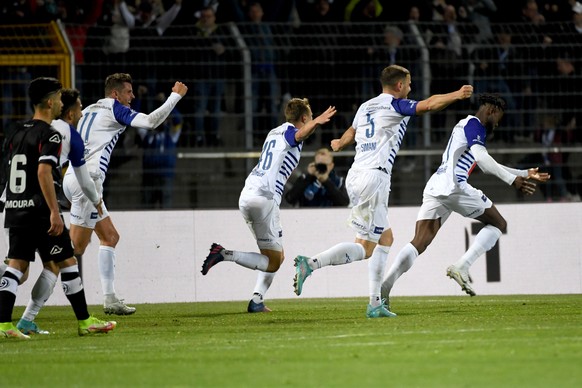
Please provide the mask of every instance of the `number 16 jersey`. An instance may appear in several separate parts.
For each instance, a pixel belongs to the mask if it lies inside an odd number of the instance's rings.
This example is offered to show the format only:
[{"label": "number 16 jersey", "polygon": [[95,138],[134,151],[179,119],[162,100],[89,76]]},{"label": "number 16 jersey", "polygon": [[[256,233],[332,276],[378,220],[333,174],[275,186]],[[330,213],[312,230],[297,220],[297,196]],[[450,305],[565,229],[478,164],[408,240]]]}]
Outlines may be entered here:
[{"label": "number 16 jersey", "polygon": [[286,182],[299,163],[301,150],[303,146],[303,142],[297,142],[295,138],[295,134],[297,130],[291,123],[287,122],[269,132],[264,142],[262,152],[258,162],[247,178],[242,193],[245,194],[262,196],[270,199],[274,199],[279,206]]}]

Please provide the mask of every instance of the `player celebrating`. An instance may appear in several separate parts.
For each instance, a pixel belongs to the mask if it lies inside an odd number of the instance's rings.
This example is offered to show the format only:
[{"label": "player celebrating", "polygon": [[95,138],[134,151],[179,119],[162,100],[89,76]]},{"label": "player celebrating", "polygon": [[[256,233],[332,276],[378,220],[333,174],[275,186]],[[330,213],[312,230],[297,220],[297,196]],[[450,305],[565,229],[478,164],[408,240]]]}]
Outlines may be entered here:
[{"label": "player celebrating", "polygon": [[212,244],[209,254],[203,263],[202,274],[206,275],[213,266],[223,261],[230,261],[252,270],[257,269],[259,273],[253,296],[248,305],[247,311],[251,313],[272,311],[264,305],[264,296],[271,284],[277,271],[284,259],[279,207],[285,184],[287,180],[299,162],[304,140],[312,134],[318,125],[327,123],[336,112],[335,107],[330,107],[318,117],[312,120],[312,111],[307,99],[293,98],[286,104],[285,115],[287,122],[271,130],[264,141],[262,152],[258,162],[247,178],[239,199],[239,208],[256,240],[261,253],[226,250],[219,244]]},{"label": "player celebrating", "polygon": [[493,203],[481,191],[471,186],[467,181],[476,163],[486,173],[496,176],[507,184],[512,185],[529,196],[535,192],[535,184],[527,179],[534,179],[541,182],[547,181],[550,177],[547,173],[540,173],[536,167],[525,170],[518,170],[498,164],[488,153],[486,147],[486,137],[494,131],[502,117],[505,109],[505,101],[496,95],[484,94],[479,97],[479,108],[475,115],[470,115],[457,123],[453,130],[442,158],[442,163],[426,184],[423,195],[423,202],[418,214],[414,238],[397,255],[382,284],[382,296],[388,300],[389,294],[397,279],[412,266],[414,261],[430,244],[443,224],[454,211],[463,216],[481,221],[485,225],[476,236],[474,242],[458,261],[447,268],[447,275],[456,281],[467,294],[474,296],[475,292],[470,284],[471,280],[468,270],[478,257],[492,248],[508,225]]},{"label": "player celebrating", "polygon": [[352,208],[349,220],[350,225],[356,232],[356,241],[352,243],[340,243],[312,257],[299,256],[295,258],[296,273],[294,281],[295,293],[300,296],[305,279],[314,271],[326,266],[346,264],[371,257],[369,264],[369,282],[370,300],[366,314],[368,318],[390,317],[395,316],[386,307],[380,297],[380,287],[389,251],[394,240],[387,216],[392,168],[411,116],[442,110],[455,101],[469,98],[472,94],[473,87],[467,84],[454,92],[441,95],[434,95],[420,102],[406,99],[411,90],[411,80],[410,71],[400,66],[392,65],[385,68],[381,75],[382,93],[361,105],[356,114],[351,127],[347,129],[340,139],[333,140],[331,146],[334,151],[342,150],[348,145],[357,142],[355,160],[348,173],[346,184]]},{"label": "player celebrating", "polygon": [[[135,98],[132,87],[132,80],[130,74],[116,73],[107,77],[105,81],[105,97],[84,109],[79,128],[79,133],[85,142],[87,167],[101,196],[112,151],[120,135],[128,125],[140,128],[155,129],[166,119],[178,102],[187,92],[188,88],[182,82],[176,82],[169,97],[159,108],[149,114],[135,112],[130,107],[130,102]],[[104,299],[104,310],[106,314],[128,315],[135,313],[135,308],[128,306],[116,296],[114,285],[115,263],[115,249],[120,237],[103,202],[102,206],[103,214],[99,215],[91,201],[84,195],[72,171],[68,169],[64,178],[64,191],[71,204],[71,238],[75,247],[75,254],[82,255],[90,241],[91,233],[95,231],[100,241],[98,261]]]}]

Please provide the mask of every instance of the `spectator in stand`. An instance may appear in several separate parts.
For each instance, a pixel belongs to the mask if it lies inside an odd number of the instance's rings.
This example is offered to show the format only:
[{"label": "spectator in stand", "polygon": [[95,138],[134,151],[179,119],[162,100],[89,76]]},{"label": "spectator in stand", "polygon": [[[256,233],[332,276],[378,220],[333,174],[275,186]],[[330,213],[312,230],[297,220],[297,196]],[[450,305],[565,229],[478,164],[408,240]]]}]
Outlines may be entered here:
[{"label": "spectator in stand", "polygon": [[[451,5],[444,5],[439,2],[439,7],[443,6],[442,22],[434,24],[431,28],[432,36],[429,42],[431,75],[433,76],[431,84],[431,93],[435,94],[439,94],[443,93],[451,88],[455,89],[460,87],[465,83],[468,76],[468,67],[467,54],[464,48],[462,32],[456,22],[457,16],[455,7]],[[445,127],[447,115],[432,115],[431,120],[433,131],[434,141],[440,141],[447,130]],[[457,104],[456,109],[463,109],[467,104]],[[453,112],[452,110],[446,113]]]},{"label": "spectator in stand", "polygon": [[[563,154],[560,152],[543,152],[542,154],[544,167],[553,178],[540,188],[547,202],[559,201],[561,202],[570,201],[573,197],[568,191],[563,175],[563,170],[567,168],[564,164]],[[554,114],[545,114],[542,120],[542,128],[538,136],[543,147],[560,147],[567,141],[565,132],[559,129],[557,125],[557,116]]]},{"label": "spectator in stand", "polygon": [[[380,74],[383,68],[390,65],[398,64],[410,70],[411,76],[417,79],[418,73],[418,69],[417,64],[420,56],[419,52],[415,45],[406,44],[403,31],[398,26],[388,25],[383,29],[382,40],[378,46],[369,48],[368,53],[372,58],[374,65],[372,70],[375,75]],[[372,80],[368,80],[374,84],[366,87],[369,90],[374,92],[368,93],[371,97],[380,93],[381,89],[376,78]]]},{"label": "spectator in stand", "polygon": [[[156,66],[143,66],[143,64],[148,64],[154,62],[158,58],[158,54],[157,50],[152,50],[155,41],[159,42],[158,38],[163,36],[168,27],[173,24],[181,9],[182,0],[174,0],[174,4],[166,11],[159,0],[142,0],[135,11],[128,16],[127,23],[130,29],[131,45],[128,58],[132,64],[132,73],[136,83],[140,83],[146,85],[149,91],[153,91],[157,90],[158,70]],[[156,101],[150,100],[142,101],[142,105],[145,110],[150,111],[154,109]]]},{"label": "spectator in stand", "polygon": [[338,175],[334,169],[333,154],[326,148],[321,148],[316,153],[313,161],[309,164],[305,173],[301,174],[295,181],[291,189],[287,191],[285,198],[288,203],[302,207],[324,207],[341,206],[346,207],[349,203],[349,199],[345,185],[345,178]]},{"label": "spectator in stand", "polygon": [[261,142],[269,129],[277,127],[278,115],[278,104],[280,97],[279,81],[275,69],[275,63],[277,59],[273,34],[269,25],[263,22],[264,13],[261,3],[255,1],[248,3],[247,15],[249,23],[239,26],[251,54],[252,88],[253,126],[256,141]]},{"label": "spectator in stand", "polygon": [[522,93],[521,80],[517,78],[522,75],[524,71],[519,53],[512,42],[512,31],[503,25],[499,25],[495,33],[495,39],[482,45],[473,52],[472,59],[475,66],[474,76],[475,80],[474,86],[476,93],[484,93],[489,92],[498,93],[506,101],[507,111],[505,115],[507,126],[510,130],[502,131],[498,136],[501,140],[512,143],[514,142],[514,134],[523,125],[517,113],[518,106],[515,95]]},{"label": "spectator in stand", "polygon": [[336,7],[334,0],[296,0],[296,6],[299,17],[302,22],[317,23],[339,22],[342,20],[342,16],[340,12],[340,8]]},{"label": "spectator in stand", "polygon": [[557,33],[557,39],[560,44],[571,46],[578,47],[582,46],[582,3],[576,2],[572,5],[570,17],[568,18],[569,22],[565,24],[563,23],[559,25],[563,28]]},{"label": "spectator in stand", "polygon": [[[124,71],[127,67],[130,44],[130,32],[129,21],[134,18],[125,1],[119,0],[104,0],[102,4],[102,12],[95,25],[86,30],[87,39],[85,43],[84,58],[87,63],[86,72],[90,69],[91,79],[98,80],[105,79],[107,75],[120,71]],[[103,95],[102,81],[86,82],[83,86],[83,94],[87,100],[96,100]]]},{"label": "spectator in stand", "polygon": [[[293,44],[290,54],[290,63],[287,69],[288,79],[293,81],[288,83],[290,95],[310,95],[310,104],[313,110],[320,111],[326,108],[326,102],[331,94],[338,103],[339,110],[341,95],[346,94],[346,86],[344,82],[338,84],[337,79],[343,77],[339,75],[346,62],[340,59],[341,51],[333,48],[338,47],[338,39],[346,40],[343,30],[341,8],[337,4],[342,0],[299,0],[296,4],[298,13],[301,23],[295,30]],[[335,138],[334,127],[344,126],[341,121],[346,119],[342,116],[336,116],[333,126],[320,130],[321,141],[317,140],[319,144],[325,144]],[[349,107],[343,110],[349,112]],[[311,138],[305,141],[310,143]],[[306,67],[310,71],[304,71]],[[312,38],[317,35],[317,39]]]},{"label": "spectator in stand", "polygon": [[493,0],[464,0],[463,2],[468,15],[468,21],[470,22],[478,28],[478,32],[476,36],[477,42],[484,42],[493,38],[493,33],[491,28],[490,19],[495,13],[497,10],[497,6]]},{"label": "spectator in stand", "polygon": [[[213,7],[205,7],[199,11],[199,21],[194,25],[193,36],[194,53],[198,59],[195,74],[197,80],[194,85],[194,125],[196,146],[220,146],[222,142],[219,132],[219,123],[227,70],[226,64],[228,55],[226,48],[229,44],[226,39],[228,35],[226,28],[216,24],[216,15]],[[205,126],[205,117],[207,111],[209,126]]]},{"label": "spectator in stand", "polygon": [[[562,143],[570,144],[575,143],[579,144],[582,143],[582,112],[580,109],[580,101],[582,101],[582,73],[580,69],[576,69],[577,64],[574,59],[574,54],[568,51],[562,51],[553,62],[555,67],[554,71],[550,76],[546,89],[549,93],[547,99],[548,107],[554,112],[558,114],[558,126],[564,133],[564,138],[562,138]],[[577,199],[580,194],[577,188],[573,183],[572,171],[568,168],[563,168],[563,174],[568,186],[568,190]],[[568,166],[571,155],[570,153],[563,153],[564,166]]]},{"label": "spectator in stand", "polygon": [[373,22],[380,21],[380,18],[383,12],[383,8],[381,3],[377,0],[359,0],[357,1],[350,1],[346,7],[344,16],[346,21],[357,22]]},{"label": "spectator in stand", "polygon": [[[153,131],[138,127],[137,131],[142,141],[142,147],[144,151],[142,162],[142,202],[145,207],[149,209],[159,208],[164,209],[172,208],[172,200],[174,188],[175,170],[177,160],[176,149],[182,129],[183,120],[181,114],[175,106],[167,119]],[[160,107],[166,99],[165,93],[161,92],[155,97]]]},{"label": "spectator in stand", "polygon": [[[540,93],[545,93],[541,78],[543,74],[547,74],[553,71],[551,64],[552,53],[553,49],[553,42],[548,25],[546,25],[544,16],[538,12],[538,3],[534,0],[525,0],[521,8],[519,21],[520,23],[512,25],[515,31],[512,43],[519,48],[519,56],[523,62],[528,65],[523,67],[522,77],[521,98],[517,100],[517,106],[529,112],[534,112],[538,106],[537,95]],[[522,124],[526,128],[535,128],[533,114],[526,114],[523,118]],[[531,133],[520,133],[527,136]],[[521,135],[517,131],[515,135]]]}]

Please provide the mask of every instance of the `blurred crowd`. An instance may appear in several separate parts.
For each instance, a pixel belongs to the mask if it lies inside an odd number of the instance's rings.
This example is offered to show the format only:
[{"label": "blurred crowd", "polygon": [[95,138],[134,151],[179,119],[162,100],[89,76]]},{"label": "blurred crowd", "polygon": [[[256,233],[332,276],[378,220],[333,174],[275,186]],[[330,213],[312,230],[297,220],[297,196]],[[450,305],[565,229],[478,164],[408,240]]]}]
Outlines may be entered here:
[{"label": "blurred crowd", "polygon": [[[239,117],[237,132],[242,137],[244,106],[242,74],[243,53],[230,26],[236,25],[251,56],[251,102],[253,114],[252,126],[254,146],[280,121],[280,109],[291,96],[308,96],[315,113],[324,110],[332,98],[340,113],[333,121],[336,128],[315,138],[321,147],[349,124],[358,103],[380,92],[378,75],[383,67],[395,63],[408,67],[415,81],[410,98],[422,99],[427,90],[432,94],[448,91],[468,82],[474,85],[476,92],[497,92],[506,99],[508,110],[496,140],[509,144],[527,142],[549,147],[582,142],[582,114],[577,106],[582,98],[582,4],[574,0],[261,0],[5,0],[0,8],[0,25],[42,23],[57,19],[63,22],[75,51],[77,84],[87,102],[101,98],[102,82],[108,74],[121,71],[132,73],[142,110],[149,111],[157,106],[156,96],[167,89],[169,83],[177,79],[187,82],[193,91],[180,106],[184,129],[180,142],[187,147],[218,147],[226,144],[221,120],[226,110]],[[431,116],[431,143],[442,142],[450,123],[469,110],[468,101],[443,114]],[[19,109],[10,97],[19,94],[17,81],[30,78],[22,68],[10,68],[8,74],[16,88],[3,88],[4,122],[10,110]],[[547,153],[539,161],[549,166],[566,166],[570,155]],[[412,124],[406,139],[407,147],[414,147],[421,132]],[[554,190],[559,198],[575,190],[559,184]],[[570,180],[571,171],[559,167],[554,174]],[[428,64],[432,76],[428,82],[424,76]],[[422,52],[428,52],[428,62],[423,62]]]}]

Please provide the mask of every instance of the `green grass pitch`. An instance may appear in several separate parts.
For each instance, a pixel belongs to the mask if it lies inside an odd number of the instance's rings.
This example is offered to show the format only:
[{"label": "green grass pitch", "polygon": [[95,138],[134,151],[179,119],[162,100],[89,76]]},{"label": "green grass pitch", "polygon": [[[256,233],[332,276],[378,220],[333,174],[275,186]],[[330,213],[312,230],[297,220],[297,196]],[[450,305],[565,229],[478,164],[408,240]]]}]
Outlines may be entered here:
[{"label": "green grass pitch", "polygon": [[[399,317],[390,319],[365,319],[366,298],[271,300],[268,304],[274,311],[267,314],[246,314],[246,302],[230,302],[139,305],[134,316],[116,317],[119,326],[112,333],[78,338],[73,313],[69,307],[46,307],[36,320],[39,326],[52,332],[47,336],[35,336],[29,341],[1,340],[0,387],[324,387],[582,387],[582,295],[518,295],[513,296],[441,297],[394,297],[390,304]],[[98,317],[105,318],[98,305],[89,309]],[[23,309],[15,308],[14,318],[19,317]]]}]

